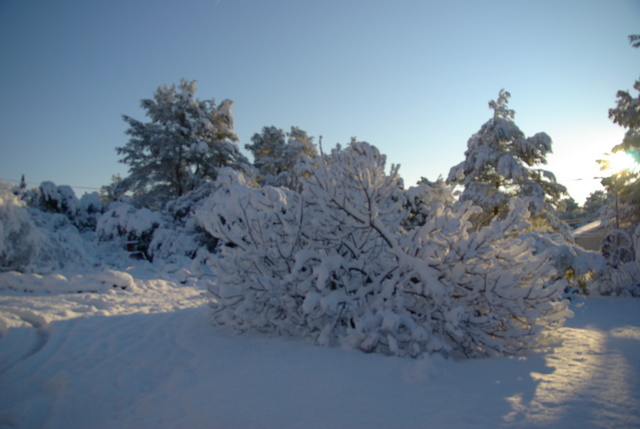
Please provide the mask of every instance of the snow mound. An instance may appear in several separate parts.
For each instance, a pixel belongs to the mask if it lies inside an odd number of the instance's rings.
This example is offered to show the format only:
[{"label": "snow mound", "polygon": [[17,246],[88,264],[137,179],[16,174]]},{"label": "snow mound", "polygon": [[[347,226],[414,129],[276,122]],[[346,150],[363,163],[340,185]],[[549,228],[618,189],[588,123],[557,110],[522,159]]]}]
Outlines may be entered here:
[{"label": "snow mound", "polygon": [[135,282],[132,276],[126,272],[118,271],[110,269],[106,269],[101,272],[94,277],[96,280],[108,286],[111,286],[125,290],[126,289],[135,287]]},{"label": "snow mound", "polygon": [[126,290],[135,288],[136,283],[131,275],[125,272],[111,269],[105,269],[97,273],[77,274],[66,276],[60,273],[55,273],[42,275],[34,273],[21,273],[16,271],[0,272],[0,290],[7,290],[36,293],[74,293],[103,292],[115,288]]}]

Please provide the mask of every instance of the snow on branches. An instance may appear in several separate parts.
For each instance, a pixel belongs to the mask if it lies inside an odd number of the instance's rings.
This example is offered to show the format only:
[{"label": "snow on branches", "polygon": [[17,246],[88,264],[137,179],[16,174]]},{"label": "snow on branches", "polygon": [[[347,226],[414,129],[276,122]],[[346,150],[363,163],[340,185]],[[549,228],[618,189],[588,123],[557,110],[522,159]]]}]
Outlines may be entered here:
[{"label": "snow on branches", "polygon": [[472,230],[469,218],[481,210],[469,203],[452,206],[439,205],[428,213],[422,226],[405,227],[408,214],[401,208],[406,199],[395,165],[386,173],[386,157],[368,143],[354,142],[344,150],[337,148],[315,165],[309,165],[300,194],[285,188],[251,187],[239,173],[227,170],[219,174],[220,187],[196,209],[195,217],[204,229],[222,242],[219,253],[209,259],[217,281],[211,286],[214,321],[242,331],[256,331],[307,338],[321,345],[349,345],[365,351],[412,357],[434,352],[463,357],[512,354],[537,345],[540,335],[557,326],[570,314],[561,298],[565,283],[558,280],[547,252],[534,253],[531,241],[519,236],[529,227],[526,203],[514,199],[506,217],[478,230]]},{"label": "snow on branches", "polygon": [[0,183],[0,272],[15,270],[25,272],[47,273],[70,264],[88,265],[89,261],[87,243],[82,238],[77,228],[73,225],[65,214],[47,212],[34,208],[29,208],[26,203],[13,194],[10,188]]},{"label": "snow on branches", "polygon": [[476,223],[487,226],[494,217],[504,217],[508,209],[510,199],[516,196],[526,199],[532,215],[546,222],[554,229],[558,225],[552,214],[554,206],[567,189],[557,183],[553,173],[533,167],[546,163],[546,156],[552,152],[552,140],[546,133],[538,133],[531,137],[526,137],[513,120],[515,112],[507,108],[509,93],[502,90],[497,101],[491,101],[488,106],[494,110],[494,117],[482,125],[481,129],[469,139],[464,161],[450,169],[448,183],[462,185],[464,189],[460,200],[469,201],[483,209],[483,214]]},{"label": "snow on branches", "polygon": [[147,206],[160,208],[170,199],[179,197],[196,188],[206,181],[215,179],[218,168],[228,166],[239,168],[247,167],[247,160],[239,151],[237,145],[238,137],[233,131],[232,100],[224,100],[217,105],[214,99],[202,100],[195,98],[196,88],[195,81],[187,81],[183,79],[178,86],[162,86],[157,89],[152,99],[143,99],[140,104],[151,121],[142,122],[127,116],[123,116],[129,127],[126,132],[131,138],[125,146],[116,148],[118,154],[122,156],[121,161],[129,166],[129,176],[122,181],[120,188],[132,191],[136,198]]}]

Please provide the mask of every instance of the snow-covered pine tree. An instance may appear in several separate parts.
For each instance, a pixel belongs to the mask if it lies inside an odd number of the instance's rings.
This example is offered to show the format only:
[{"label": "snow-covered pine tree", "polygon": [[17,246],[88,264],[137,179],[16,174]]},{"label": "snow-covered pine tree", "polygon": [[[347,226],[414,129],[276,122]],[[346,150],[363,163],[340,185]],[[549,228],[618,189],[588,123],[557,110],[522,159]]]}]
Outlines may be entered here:
[{"label": "snow-covered pine tree", "polygon": [[566,228],[554,214],[554,207],[566,192],[566,188],[558,183],[552,173],[536,167],[547,162],[546,157],[552,150],[552,140],[546,133],[538,133],[531,137],[526,137],[513,120],[516,112],[508,108],[509,93],[501,89],[498,99],[489,103],[489,107],[494,110],[494,116],[482,126],[480,130],[469,139],[464,161],[451,169],[447,181],[464,187],[460,199],[464,201],[470,201],[483,209],[482,213],[474,218],[474,224],[485,227],[494,219],[502,219],[508,211],[510,201],[515,195],[525,199],[532,216],[531,220],[535,227],[543,229],[549,228],[562,231],[568,236]]},{"label": "snow-covered pine tree", "polygon": [[274,126],[265,126],[260,133],[256,133],[251,137],[252,144],[245,144],[245,148],[250,151],[254,159],[253,164],[257,171],[257,182],[263,185],[274,185],[279,172],[283,170],[284,160],[282,154],[285,143],[285,134],[283,130]]},{"label": "snow-covered pine tree", "polygon": [[291,131],[286,134],[283,130],[273,126],[263,127],[262,133],[253,135],[251,144],[246,144],[245,148],[253,154],[255,167],[258,173],[258,183],[271,186],[284,186],[295,190],[299,182],[299,176],[305,173],[297,168],[298,163],[303,156],[317,157],[317,150],[312,138],[303,130],[297,127],[291,127]]},{"label": "snow-covered pine tree", "polygon": [[607,202],[607,197],[606,193],[602,190],[598,190],[592,192],[587,198],[583,206],[585,212],[586,218],[594,220],[602,217],[604,208]]},{"label": "snow-covered pine tree", "polygon": [[162,86],[157,89],[152,99],[143,99],[140,104],[151,121],[142,122],[125,115],[123,117],[130,127],[126,132],[131,137],[126,146],[115,148],[122,157],[121,161],[129,166],[129,175],[121,184],[146,206],[160,207],[169,200],[180,196],[200,185],[203,181],[215,179],[218,168],[226,166],[240,168],[248,163],[237,147],[238,136],[233,132],[232,100],[225,100],[218,104],[213,100],[200,100],[195,97],[196,89],[195,81],[187,81],[182,79],[179,86]]},{"label": "snow-covered pine tree", "polygon": [[292,126],[287,136],[287,146],[285,154],[285,158],[291,161],[288,175],[285,175],[289,184],[285,185],[291,189],[299,189],[301,179],[309,174],[309,167],[305,167],[310,159],[313,165],[314,160],[319,156],[317,147],[313,142],[313,137],[309,136],[307,132],[297,127]]},{"label": "snow-covered pine tree", "polygon": [[558,204],[558,217],[564,221],[571,224],[575,224],[580,222],[584,222],[586,215],[584,210],[572,197],[568,196],[560,200]]}]

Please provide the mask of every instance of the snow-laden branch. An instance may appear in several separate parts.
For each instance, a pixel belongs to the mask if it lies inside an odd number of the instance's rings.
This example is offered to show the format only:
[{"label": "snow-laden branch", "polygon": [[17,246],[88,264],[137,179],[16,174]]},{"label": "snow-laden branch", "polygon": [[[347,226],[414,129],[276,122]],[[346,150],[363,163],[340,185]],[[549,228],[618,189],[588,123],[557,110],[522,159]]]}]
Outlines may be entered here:
[{"label": "snow-laden branch", "polygon": [[397,166],[385,171],[385,157],[367,143],[355,142],[345,149],[335,149],[310,171],[300,194],[284,188],[251,188],[237,172],[220,178],[228,184],[217,190],[195,214],[203,229],[223,241],[220,251],[210,262],[216,277],[213,293],[214,320],[242,331],[253,330],[308,338],[325,345],[350,345],[365,351],[411,356],[435,352],[468,357],[498,354],[512,354],[535,345],[541,333],[555,326],[567,316],[566,306],[560,299],[565,283],[557,281],[547,254],[533,251],[532,241],[519,237],[529,227],[526,204],[515,199],[506,217],[474,232],[469,219],[480,210],[469,203],[450,206],[434,205],[423,225],[407,230],[403,203],[408,197],[400,186]]}]

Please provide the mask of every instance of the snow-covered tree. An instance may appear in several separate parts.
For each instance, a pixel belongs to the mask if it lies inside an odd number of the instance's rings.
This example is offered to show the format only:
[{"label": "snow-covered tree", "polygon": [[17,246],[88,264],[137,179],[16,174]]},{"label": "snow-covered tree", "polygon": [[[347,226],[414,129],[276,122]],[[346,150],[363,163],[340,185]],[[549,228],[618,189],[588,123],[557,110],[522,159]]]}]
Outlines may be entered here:
[{"label": "snow-covered tree", "polygon": [[586,217],[594,219],[601,217],[603,213],[602,212],[606,204],[607,200],[607,196],[605,192],[601,190],[598,190],[591,193],[587,198],[583,207]]},{"label": "snow-covered tree", "polygon": [[558,204],[558,214],[559,218],[568,223],[574,224],[580,222],[582,222],[586,215],[584,209],[571,197],[567,197],[560,200]]},{"label": "snow-covered tree", "polygon": [[271,126],[263,128],[260,134],[256,133],[252,138],[252,143],[244,146],[251,152],[254,158],[254,166],[258,172],[258,182],[263,185],[278,186],[285,186],[291,189],[295,189],[299,182],[299,176],[305,174],[296,167],[303,156],[317,157],[317,150],[313,142],[313,138],[308,136],[306,132],[297,127],[291,127],[291,131],[286,135],[282,129]]},{"label": "snow-covered tree", "polygon": [[281,129],[274,126],[264,126],[261,133],[256,133],[251,137],[252,144],[245,144],[245,148],[250,151],[253,156],[253,166],[257,169],[258,177],[258,181],[263,184],[271,185],[273,183],[266,183],[276,177],[283,168],[284,162],[282,155],[283,149],[286,144],[286,139],[285,132]]},{"label": "snow-covered tree", "polygon": [[125,146],[117,148],[118,154],[122,156],[121,161],[129,166],[129,175],[121,184],[145,205],[159,207],[169,200],[180,196],[200,185],[203,181],[215,179],[218,168],[226,166],[238,168],[248,163],[237,147],[238,136],[233,132],[232,100],[225,100],[218,104],[213,100],[201,100],[196,98],[196,82],[182,79],[179,86],[162,86],[157,89],[152,99],[143,99],[141,105],[151,121],[142,122],[125,115],[123,117],[129,126],[127,133],[131,138]]},{"label": "snow-covered tree", "polygon": [[123,181],[124,180],[120,174],[115,174],[117,175],[112,175],[111,184],[102,186],[99,193],[99,197],[104,206],[108,206],[111,202],[118,201],[129,199],[125,195],[127,190],[125,188]]},{"label": "snow-covered tree", "polygon": [[349,345],[365,351],[413,357],[432,352],[467,357],[516,353],[535,344],[541,333],[560,324],[568,314],[561,298],[565,283],[558,280],[546,251],[534,253],[531,240],[518,236],[528,226],[526,205],[515,198],[505,218],[473,232],[469,218],[480,210],[469,202],[451,207],[434,204],[422,226],[405,229],[407,215],[401,207],[406,200],[396,165],[386,172],[386,157],[368,143],[352,142],[345,150],[337,148],[309,168],[300,193],[281,187],[251,188],[240,174],[227,172],[219,180],[220,188],[196,210],[196,218],[211,235],[221,240],[220,252],[210,260],[217,281],[211,286],[215,321],[242,331],[251,330],[308,338],[322,345]]},{"label": "snow-covered tree", "polygon": [[546,133],[538,133],[531,137],[526,137],[513,120],[515,112],[508,108],[509,93],[501,89],[498,99],[489,103],[489,107],[494,110],[494,116],[482,126],[480,130],[469,139],[464,161],[451,169],[448,178],[449,183],[460,185],[464,188],[460,197],[461,201],[470,201],[484,210],[474,221],[477,225],[486,226],[495,218],[503,218],[508,211],[510,200],[517,195],[526,200],[535,228],[565,229],[553,213],[555,206],[566,192],[566,188],[557,183],[555,176],[550,172],[537,167],[547,162],[547,156],[552,150],[552,140]]}]

